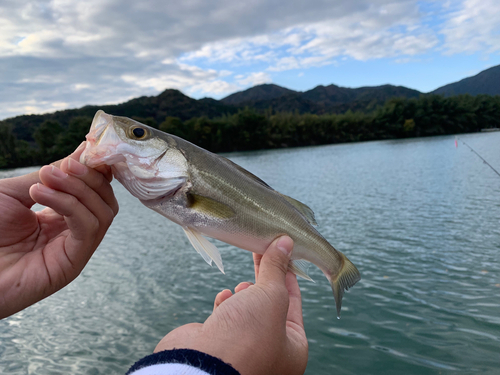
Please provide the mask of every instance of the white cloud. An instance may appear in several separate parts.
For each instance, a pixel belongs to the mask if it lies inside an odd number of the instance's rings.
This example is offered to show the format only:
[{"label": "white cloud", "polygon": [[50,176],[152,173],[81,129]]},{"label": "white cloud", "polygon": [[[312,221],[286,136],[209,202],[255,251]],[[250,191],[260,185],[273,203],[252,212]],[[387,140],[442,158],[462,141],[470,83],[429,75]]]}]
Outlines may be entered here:
[{"label": "white cloud", "polygon": [[241,87],[237,85],[229,83],[225,81],[221,80],[215,80],[203,82],[190,86],[187,92],[195,94],[195,93],[208,94],[216,96],[222,96],[241,89]]},{"label": "white cloud", "polygon": [[243,86],[253,86],[272,82],[272,80],[269,74],[264,72],[255,72],[245,76],[240,76],[238,80],[238,83]]},{"label": "white cloud", "polygon": [[[433,6],[442,13],[435,17],[446,22],[442,28],[425,21],[421,3],[416,0],[358,0],[342,1],[320,0],[252,0],[236,2],[232,0],[150,0],[146,1],[126,0],[28,0],[0,2],[0,92],[0,118],[26,112],[54,110],[52,103],[66,103],[69,108],[87,104],[114,103],[141,95],[154,95],[167,88],[176,88],[187,92],[208,95],[222,95],[249,85],[271,82],[277,72],[321,66],[351,59],[364,61],[389,57],[401,62],[439,48],[451,53],[480,51],[490,53],[500,50],[499,30],[500,4],[495,0],[465,0],[457,5],[453,2]],[[444,44],[440,45],[437,36],[438,30],[444,37]]]},{"label": "white cloud", "polygon": [[419,23],[419,13],[416,3],[407,1],[396,3],[388,3],[382,6],[367,5],[359,11],[314,23],[306,23],[279,30],[274,33],[247,38],[237,38],[205,44],[201,49],[185,55],[182,60],[191,62],[200,61],[247,64],[259,62],[267,62],[269,71],[281,71],[333,64],[336,58],[348,57],[365,61],[371,59],[400,56],[411,56],[427,52],[437,44],[438,40],[431,30]]},{"label": "white cloud", "polygon": [[500,52],[500,3],[496,0],[465,0],[459,7],[451,12],[441,31],[445,39],[444,47],[447,54],[464,53],[473,53],[478,51],[482,51],[486,53]]}]

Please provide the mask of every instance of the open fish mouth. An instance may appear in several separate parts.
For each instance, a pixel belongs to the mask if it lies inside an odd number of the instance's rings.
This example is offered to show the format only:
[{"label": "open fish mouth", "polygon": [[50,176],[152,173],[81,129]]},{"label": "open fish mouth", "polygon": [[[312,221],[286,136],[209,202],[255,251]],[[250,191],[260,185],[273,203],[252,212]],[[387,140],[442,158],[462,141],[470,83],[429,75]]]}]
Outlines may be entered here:
[{"label": "open fish mouth", "polygon": [[107,114],[100,110],[95,115],[89,132],[86,136],[87,142],[86,147],[81,155],[80,160],[81,163],[93,168],[102,165],[110,165],[125,161],[125,157],[117,150],[118,145],[122,142],[113,125],[113,116]]}]

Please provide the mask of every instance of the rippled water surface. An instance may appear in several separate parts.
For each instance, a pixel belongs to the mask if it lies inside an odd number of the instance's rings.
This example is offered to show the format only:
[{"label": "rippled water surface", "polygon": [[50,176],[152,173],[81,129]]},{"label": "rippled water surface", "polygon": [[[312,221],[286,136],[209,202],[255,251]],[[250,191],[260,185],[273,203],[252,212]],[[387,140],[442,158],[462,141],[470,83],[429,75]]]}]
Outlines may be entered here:
[{"label": "rippled water surface", "polygon": [[[363,279],[344,297],[342,320],[337,320],[330,286],[319,270],[311,266],[310,273],[317,283],[301,281],[306,330],[310,343],[310,357],[306,374],[500,374],[500,178],[475,155],[459,142],[458,150],[454,146],[454,137],[430,138],[363,143],[233,154],[227,156],[259,176],[275,188],[306,203],[315,211],[321,233],[336,247],[347,254],[360,270]],[[134,361],[150,353],[165,334],[179,325],[205,319],[211,311],[216,292],[253,278],[251,254],[219,242],[227,275],[207,265],[191,246],[179,227],[145,208],[115,182],[115,190],[122,208],[101,246],[80,277],[68,287],[36,305],[0,322],[0,374],[123,374]],[[500,133],[480,133],[460,136],[496,168],[500,171]],[[27,169],[0,173],[0,178],[25,173]]]}]

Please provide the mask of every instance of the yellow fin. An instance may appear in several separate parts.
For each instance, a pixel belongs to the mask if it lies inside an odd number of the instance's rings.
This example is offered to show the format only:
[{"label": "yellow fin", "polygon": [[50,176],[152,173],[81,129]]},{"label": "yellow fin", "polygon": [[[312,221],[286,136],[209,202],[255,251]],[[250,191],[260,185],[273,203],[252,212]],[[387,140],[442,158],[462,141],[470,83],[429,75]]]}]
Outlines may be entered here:
[{"label": "yellow fin", "polygon": [[228,219],[234,216],[235,214],[234,210],[230,207],[211,198],[190,193],[188,195],[188,207],[202,214],[209,216],[215,217],[221,219]]},{"label": "yellow fin", "polygon": [[343,263],[342,267],[338,274],[333,277],[333,274],[330,281],[334,296],[336,304],[337,316],[340,320],[340,315],[342,300],[344,294],[344,290],[347,290],[351,287],[358,281],[362,278],[359,272],[352,262],[343,254],[339,252],[342,257]]}]

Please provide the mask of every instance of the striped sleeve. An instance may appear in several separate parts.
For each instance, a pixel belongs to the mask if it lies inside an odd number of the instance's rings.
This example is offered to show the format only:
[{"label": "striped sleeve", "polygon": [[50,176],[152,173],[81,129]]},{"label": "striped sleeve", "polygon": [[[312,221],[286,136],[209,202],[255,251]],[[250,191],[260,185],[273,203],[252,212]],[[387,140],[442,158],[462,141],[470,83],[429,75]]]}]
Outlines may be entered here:
[{"label": "striped sleeve", "polygon": [[215,357],[209,355],[195,350],[185,349],[174,349],[155,353],[143,358],[134,364],[129,370],[126,375],[212,375],[241,375],[232,366]]}]

